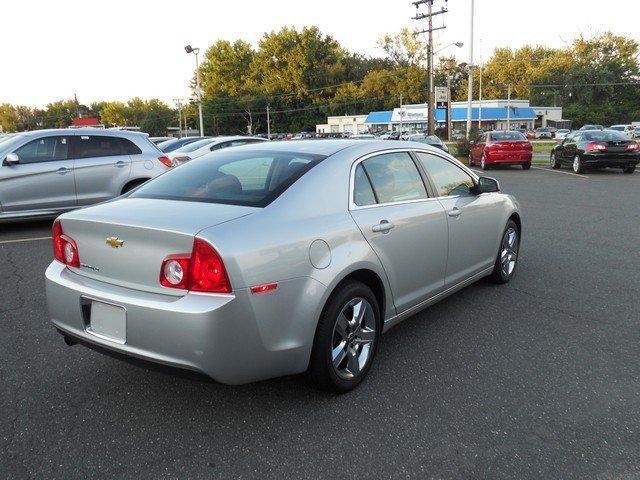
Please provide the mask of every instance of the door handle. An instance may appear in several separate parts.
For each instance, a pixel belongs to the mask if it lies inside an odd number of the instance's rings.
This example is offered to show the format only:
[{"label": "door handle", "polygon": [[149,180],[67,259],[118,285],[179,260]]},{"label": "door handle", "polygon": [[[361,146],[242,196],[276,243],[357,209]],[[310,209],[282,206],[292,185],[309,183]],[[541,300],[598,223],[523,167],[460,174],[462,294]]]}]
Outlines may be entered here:
[{"label": "door handle", "polygon": [[386,220],[381,220],[379,224],[373,226],[372,229],[373,232],[378,233],[380,232],[385,233],[389,232],[393,227],[394,229],[394,224]]},{"label": "door handle", "polygon": [[122,161],[117,161],[115,164],[115,165],[117,168],[121,168],[125,166],[126,166],[126,162]]},{"label": "door handle", "polygon": [[455,207],[447,213],[451,217],[458,217],[460,216],[462,212],[458,207]]},{"label": "door handle", "polygon": [[60,175],[64,175],[68,173],[70,170],[68,168],[64,167],[59,167],[61,168],[57,169],[57,173]]}]

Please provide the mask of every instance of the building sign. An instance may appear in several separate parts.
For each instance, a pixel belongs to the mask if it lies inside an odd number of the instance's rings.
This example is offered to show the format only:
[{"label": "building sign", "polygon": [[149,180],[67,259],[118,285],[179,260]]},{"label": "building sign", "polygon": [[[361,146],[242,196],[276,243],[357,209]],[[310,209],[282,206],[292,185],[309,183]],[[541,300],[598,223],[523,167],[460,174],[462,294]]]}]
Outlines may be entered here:
[{"label": "building sign", "polygon": [[448,93],[446,87],[442,87],[436,86],[435,89],[435,96],[436,108],[446,108],[448,101]]}]

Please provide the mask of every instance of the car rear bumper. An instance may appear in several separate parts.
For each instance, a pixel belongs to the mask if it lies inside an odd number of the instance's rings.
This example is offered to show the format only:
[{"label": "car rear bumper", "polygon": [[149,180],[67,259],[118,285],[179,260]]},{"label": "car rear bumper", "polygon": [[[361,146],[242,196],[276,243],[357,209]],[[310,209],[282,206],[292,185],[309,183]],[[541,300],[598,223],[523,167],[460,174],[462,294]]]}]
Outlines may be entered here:
[{"label": "car rear bumper", "polygon": [[607,167],[622,168],[629,166],[633,166],[640,162],[640,155],[633,153],[634,154],[626,153],[619,153],[615,154],[599,155],[585,154],[581,157],[586,166],[601,168]]},{"label": "car rear bumper", "polygon": [[[307,368],[316,325],[317,304],[324,293],[324,285],[307,277],[280,282],[274,294],[252,295],[249,289],[241,289],[228,295],[212,295],[188,293],[180,297],[134,290],[83,277],[71,271],[55,260],[46,270],[46,288],[49,313],[53,323],[60,332],[76,339],[116,353],[162,364],[201,372],[222,383],[239,384],[283,375],[303,372]],[[123,344],[91,333],[88,304],[96,301],[118,306],[126,309],[126,339]]]},{"label": "car rear bumper", "polygon": [[490,165],[492,164],[517,165],[531,163],[532,159],[532,152],[504,152],[501,151],[497,152],[485,152],[485,162]]}]

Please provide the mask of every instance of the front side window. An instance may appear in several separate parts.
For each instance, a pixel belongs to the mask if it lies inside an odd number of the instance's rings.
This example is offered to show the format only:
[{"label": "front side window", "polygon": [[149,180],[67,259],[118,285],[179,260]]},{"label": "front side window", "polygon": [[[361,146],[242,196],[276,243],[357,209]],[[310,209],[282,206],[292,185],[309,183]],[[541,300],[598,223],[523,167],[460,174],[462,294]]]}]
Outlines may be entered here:
[{"label": "front side window", "polygon": [[473,178],[463,170],[449,161],[437,156],[421,152],[416,152],[417,156],[434,183],[439,196],[471,195],[471,190],[474,184]]},{"label": "front side window", "polygon": [[224,149],[198,158],[166,173],[146,183],[132,194],[132,198],[151,198],[240,205],[263,207],[269,204],[305,173],[322,160],[325,156],[299,153],[295,152]]},{"label": "front side window", "polygon": [[72,137],[73,147],[73,158],[90,158],[112,156],[120,155],[124,154],[121,142],[119,137],[92,135],[82,135]]},{"label": "front side window", "polygon": [[44,162],[67,159],[68,151],[68,137],[51,136],[41,138],[31,141],[19,148],[14,152],[18,155],[20,162],[25,164],[32,163]]},{"label": "front side window", "polygon": [[378,155],[365,160],[362,164],[375,193],[378,203],[388,203],[415,200],[427,198],[426,189],[415,164],[407,152],[397,152]]}]

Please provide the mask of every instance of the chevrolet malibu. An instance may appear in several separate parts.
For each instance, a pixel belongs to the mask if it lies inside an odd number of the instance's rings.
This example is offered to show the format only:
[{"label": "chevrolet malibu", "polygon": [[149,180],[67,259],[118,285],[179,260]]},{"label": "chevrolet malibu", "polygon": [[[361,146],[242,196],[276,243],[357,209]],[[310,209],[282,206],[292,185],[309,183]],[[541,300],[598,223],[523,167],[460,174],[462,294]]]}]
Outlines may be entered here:
[{"label": "chevrolet malibu", "polygon": [[217,151],[171,170],[116,200],[61,215],[53,225],[54,260],[45,272],[48,306],[53,323],[68,344],[83,343],[95,349],[201,372],[223,383],[238,384],[307,371],[319,387],[344,393],[360,383],[372,366],[382,333],[407,317],[485,276],[497,283],[507,283],[516,272],[522,223],[516,200],[500,192],[497,180],[478,176],[442,150],[414,142],[329,140],[321,142],[268,142]]}]

